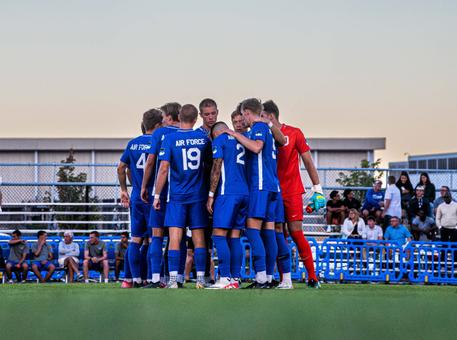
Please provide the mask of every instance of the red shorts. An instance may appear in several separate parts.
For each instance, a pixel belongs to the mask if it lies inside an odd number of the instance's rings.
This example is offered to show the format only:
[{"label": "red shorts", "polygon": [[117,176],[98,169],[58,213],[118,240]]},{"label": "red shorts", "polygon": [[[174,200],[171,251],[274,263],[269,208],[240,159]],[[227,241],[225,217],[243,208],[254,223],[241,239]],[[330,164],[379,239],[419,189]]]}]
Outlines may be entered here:
[{"label": "red shorts", "polygon": [[304,212],[303,207],[303,195],[301,194],[297,194],[291,196],[283,197],[285,213],[285,218],[286,222],[302,221],[303,219]]}]

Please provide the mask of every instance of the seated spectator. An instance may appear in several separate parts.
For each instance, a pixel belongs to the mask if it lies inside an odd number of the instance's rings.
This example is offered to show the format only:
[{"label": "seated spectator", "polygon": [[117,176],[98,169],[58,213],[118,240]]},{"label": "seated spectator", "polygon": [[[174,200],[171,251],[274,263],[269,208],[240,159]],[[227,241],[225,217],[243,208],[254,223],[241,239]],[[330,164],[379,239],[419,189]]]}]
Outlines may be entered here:
[{"label": "seated spectator", "polygon": [[[439,228],[442,242],[457,242],[457,203],[452,201],[452,196],[449,194],[444,197],[444,203],[439,206],[437,210],[436,221],[436,226]],[[454,252],[454,258],[457,259],[457,252]]]},{"label": "seated spectator", "polygon": [[349,216],[345,220],[341,229],[342,238],[347,239],[347,238],[352,239],[361,239],[363,232],[365,228],[365,222],[360,216],[359,212],[355,209],[351,209],[349,212]]},{"label": "seated spectator", "polygon": [[424,198],[428,200],[428,202],[433,203],[436,197],[436,190],[435,186],[430,180],[428,173],[424,172],[420,174],[420,180],[418,184],[416,185],[416,189],[420,186],[424,187]]},{"label": "seated spectator", "polygon": [[402,215],[401,200],[401,193],[395,183],[397,179],[393,176],[388,176],[388,183],[385,194],[384,209],[382,215],[384,218],[384,228],[390,224],[390,219],[393,215],[401,219]]},{"label": "seated spectator", "polygon": [[411,237],[412,237],[411,233],[409,231],[404,225],[400,224],[400,220],[397,216],[393,216],[390,222],[390,226],[388,226],[384,235],[384,239],[390,241],[396,241],[403,245],[411,241]]},{"label": "seated spectator", "polygon": [[437,228],[435,222],[433,218],[427,216],[423,210],[419,210],[418,215],[414,218],[412,222],[411,229],[415,241],[431,241],[435,240],[435,237]]},{"label": "seated spectator", "polygon": [[418,216],[418,212],[421,210],[425,211],[426,216],[430,216],[430,204],[428,200],[424,197],[424,187],[420,186],[419,185],[416,189],[416,196],[411,200],[410,204],[410,208],[408,216],[409,217],[409,221],[411,221],[416,217]]},{"label": "seated spectator", "polygon": [[328,225],[335,225],[340,226],[343,222],[345,215],[346,209],[338,191],[332,191],[330,194],[330,200],[328,201],[326,206],[327,210],[326,217]]},{"label": "seated spectator", "polygon": [[[13,283],[12,276],[12,272],[15,271],[18,282],[25,282],[27,279],[28,271],[29,267],[26,261],[27,256],[29,252],[29,247],[26,240],[21,239],[22,234],[19,230],[15,230],[12,234],[12,239],[8,242],[10,250],[8,259],[6,265],[6,273],[9,283]],[[22,276],[20,275],[22,270]]]},{"label": "seated spectator", "polygon": [[104,282],[108,284],[109,276],[109,267],[107,251],[106,246],[104,242],[99,240],[99,233],[96,231],[92,231],[89,236],[89,240],[85,246],[83,268],[85,284],[89,282],[89,270],[103,271],[104,277]]},{"label": "seated spectator", "polygon": [[355,209],[358,211],[360,210],[361,206],[361,202],[357,199],[355,197],[353,190],[349,189],[345,189],[343,193],[344,200],[343,201],[344,204],[347,209],[347,211],[350,211],[351,209]]},{"label": "seated spectator", "polygon": [[116,245],[115,256],[115,281],[119,281],[119,276],[120,272],[124,267],[124,262],[125,254],[129,245],[129,243],[128,239],[129,235],[127,232],[123,232],[122,234],[121,232],[121,238],[120,242]]},{"label": "seated spectator", "polygon": [[59,243],[58,249],[59,257],[58,262],[60,267],[65,268],[68,272],[68,278],[70,283],[74,281],[74,275],[76,274],[78,279],[81,279],[81,275],[79,271],[79,263],[80,249],[78,244],[73,241],[73,233],[66,231],[64,234],[64,240]]},{"label": "seated spectator", "polygon": [[[450,189],[448,186],[442,186],[440,189],[440,197],[436,198],[434,202],[433,203],[433,210],[435,217],[436,215],[436,214],[438,206],[444,203],[444,197],[448,194],[452,196]],[[453,198],[452,201],[456,202],[455,198],[454,200]]]},{"label": "seated spectator", "polygon": [[[32,261],[32,270],[37,277],[41,283],[47,282],[52,276],[55,270],[55,266],[51,262],[53,258],[53,251],[51,245],[47,243],[47,233],[44,231],[39,231],[37,234],[38,241],[31,246],[33,260]],[[43,278],[41,274],[42,271],[47,271],[47,275]]]},{"label": "seated spectator", "polygon": [[381,188],[382,188],[382,181],[376,180],[373,186],[373,188],[368,190],[365,199],[362,209],[363,216],[366,218],[371,215],[376,217],[378,219],[380,218],[382,213],[382,209],[384,205],[384,193]]},{"label": "seated spectator", "polygon": [[381,227],[377,225],[376,224],[376,220],[374,217],[370,216],[367,219],[367,224],[362,234],[362,238],[366,240],[382,240],[383,238],[383,232]]},{"label": "seated spectator", "polygon": [[409,211],[409,204],[414,195],[414,189],[409,176],[407,172],[406,171],[402,171],[399,179],[396,184],[396,185],[399,189],[401,193],[401,201],[402,209],[407,212]]}]

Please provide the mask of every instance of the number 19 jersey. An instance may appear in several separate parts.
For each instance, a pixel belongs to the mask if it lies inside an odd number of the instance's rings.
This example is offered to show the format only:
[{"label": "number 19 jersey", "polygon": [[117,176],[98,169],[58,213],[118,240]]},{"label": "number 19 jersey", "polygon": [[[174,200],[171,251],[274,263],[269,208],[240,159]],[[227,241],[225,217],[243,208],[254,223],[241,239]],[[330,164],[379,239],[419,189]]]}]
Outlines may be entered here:
[{"label": "number 19 jersey", "polygon": [[169,185],[169,189],[168,201],[184,203],[192,203],[202,201],[206,199],[208,194],[207,181],[204,180],[205,172],[205,167],[208,167],[211,162],[211,143],[207,135],[198,130],[184,129],[180,129],[176,132],[168,135],[166,135],[159,153],[159,161],[168,161],[170,164],[170,168],[168,181]]}]

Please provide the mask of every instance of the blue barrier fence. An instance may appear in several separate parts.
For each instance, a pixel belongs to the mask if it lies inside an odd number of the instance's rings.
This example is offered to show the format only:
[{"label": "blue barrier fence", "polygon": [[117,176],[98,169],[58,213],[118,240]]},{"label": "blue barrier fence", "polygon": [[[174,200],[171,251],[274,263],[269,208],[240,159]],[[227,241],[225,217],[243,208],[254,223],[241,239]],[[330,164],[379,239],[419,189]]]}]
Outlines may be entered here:
[{"label": "blue barrier fence", "polygon": [[[398,242],[328,239],[320,244],[313,238],[308,238],[314,256],[316,272],[323,281],[346,282],[376,282],[397,283],[401,281],[405,281],[416,284],[448,284],[457,285],[456,261],[457,257],[457,243],[441,242],[411,242],[405,247]],[[241,274],[243,279],[253,279],[255,275],[254,271],[250,245],[246,238],[241,239],[244,255]],[[300,260],[299,254],[295,244],[289,238],[289,248],[291,253],[292,269],[292,278],[298,281],[308,276]],[[115,261],[115,247],[119,241],[118,237],[100,237],[106,243],[110,265],[112,269]],[[57,267],[59,237],[49,237],[48,242],[53,247],[54,255],[54,263]],[[88,239],[84,237],[75,237],[74,241],[80,245],[80,264],[82,264],[85,243]],[[7,240],[0,240],[0,245],[6,258],[8,251]],[[53,278],[59,280],[66,274],[60,270],[55,273]],[[99,278],[99,272],[91,272],[91,278]],[[217,271],[217,253],[215,253],[216,267]],[[34,279],[32,272],[28,279]],[[31,243],[37,240],[30,239]],[[114,276],[110,272],[110,277]]]}]

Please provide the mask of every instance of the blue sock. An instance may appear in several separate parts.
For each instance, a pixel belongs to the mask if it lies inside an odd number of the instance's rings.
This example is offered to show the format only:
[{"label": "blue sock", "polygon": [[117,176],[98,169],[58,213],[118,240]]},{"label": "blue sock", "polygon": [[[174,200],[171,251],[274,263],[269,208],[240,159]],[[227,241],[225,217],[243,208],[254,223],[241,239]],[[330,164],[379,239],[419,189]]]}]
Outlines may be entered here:
[{"label": "blue sock", "polygon": [[207,251],[206,248],[195,248],[194,253],[194,260],[197,273],[197,277],[199,272],[205,272],[206,262]]},{"label": "blue sock", "polygon": [[163,241],[163,237],[157,237],[153,236],[151,244],[149,248],[150,249],[151,263],[151,277],[152,279],[152,275],[161,273],[161,265],[163,254],[162,249]]},{"label": "blue sock", "polygon": [[147,253],[148,255],[149,245],[150,244],[144,245],[144,243],[140,249],[140,255],[141,255],[140,259],[141,277],[143,281],[147,280],[149,271],[148,258]]},{"label": "blue sock", "polygon": [[168,268],[170,273],[175,272],[177,273],[179,269],[180,259],[180,251],[178,250],[168,250]]},{"label": "blue sock", "polygon": [[278,254],[278,246],[276,241],[275,230],[262,230],[261,234],[265,246],[266,258],[266,271],[267,275],[273,275],[275,267]]},{"label": "blue sock", "polygon": [[237,279],[241,278],[241,271],[243,255],[243,250],[241,245],[240,238],[230,238],[229,242],[230,250],[230,267],[231,277],[233,278],[237,278]]},{"label": "blue sock", "polygon": [[247,228],[245,232],[251,246],[251,255],[253,259],[254,267],[256,273],[261,272],[266,270],[265,256],[265,248],[262,240],[260,236],[260,232],[259,230]]},{"label": "blue sock", "polygon": [[137,243],[131,242],[130,243],[128,248],[129,254],[129,260],[130,268],[133,279],[141,278],[141,256],[140,251],[141,245]]},{"label": "blue sock", "polygon": [[129,249],[127,249],[124,258],[124,278],[127,279],[132,279],[132,274],[130,269],[129,258]]},{"label": "blue sock", "polygon": [[178,273],[180,275],[184,275],[185,267],[187,256],[187,244],[185,235],[184,235],[181,242],[180,247],[180,263]]},{"label": "blue sock", "polygon": [[216,248],[218,257],[218,266],[219,276],[226,278],[232,276],[230,275],[231,261],[231,257],[230,250],[228,246],[227,239],[225,236],[217,236],[213,235],[212,238]]},{"label": "blue sock", "polygon": [[276,239],[278,247],[278,261],[280,269],[282,273],[290,273],[291,271],[291,258],[289,248],[284,236],[285,235],[281,232],[276,232]]}]

